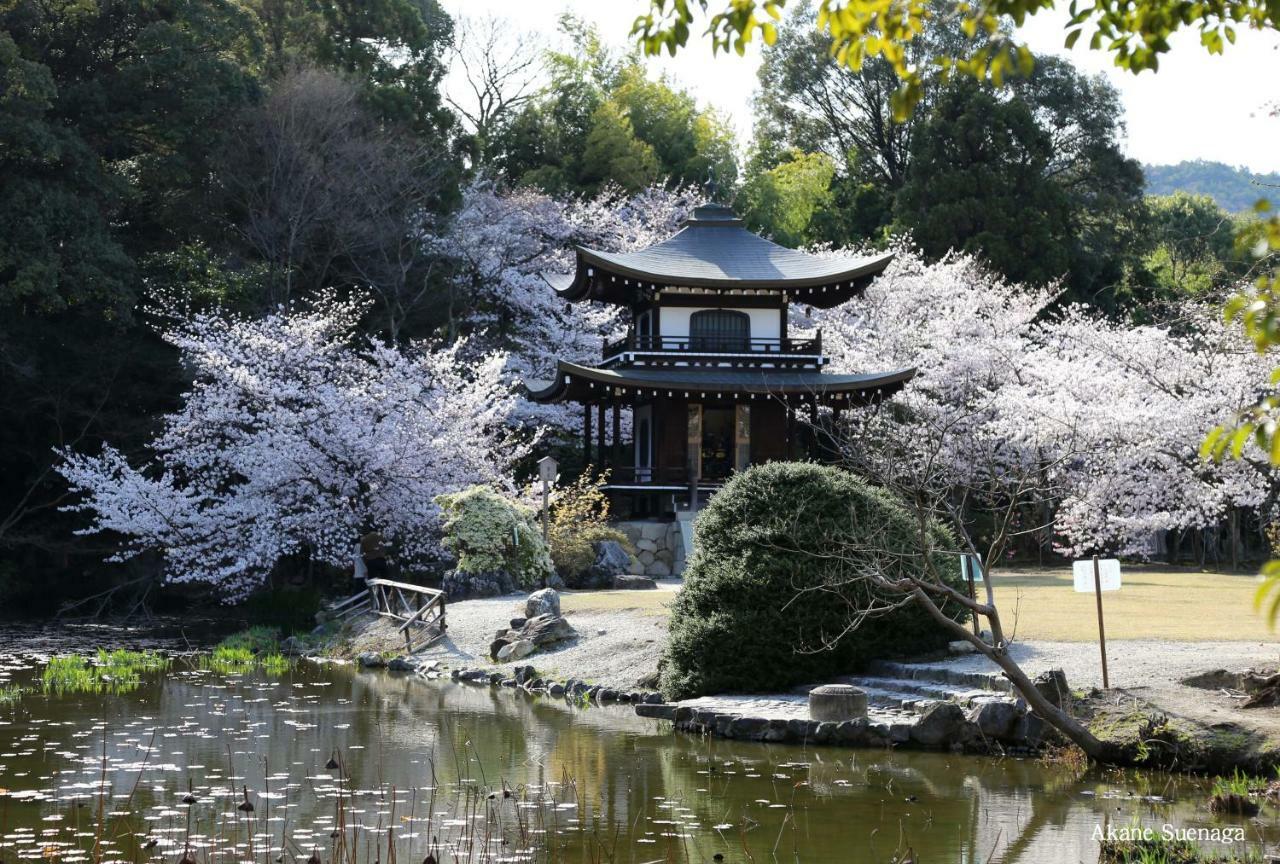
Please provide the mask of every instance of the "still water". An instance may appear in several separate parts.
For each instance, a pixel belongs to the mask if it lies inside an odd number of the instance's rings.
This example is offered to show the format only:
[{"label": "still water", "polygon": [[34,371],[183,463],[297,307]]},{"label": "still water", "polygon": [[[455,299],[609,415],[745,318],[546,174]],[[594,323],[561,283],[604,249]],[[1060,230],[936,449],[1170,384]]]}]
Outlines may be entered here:
[{"label": "still water", "polygon": [[27,634],[9,633],[0,650],[0,685],[30,687],[16,704],[0,706],[0,862],[33,859],[203,864],[239,861],[353,864],[436,861],[690,862],[897,862],[910,848],[919,862],[1096,862],[1095,826],[1245,827],[1248,839],[1236,851],[1273,849],[1280,836],[1275,810],[1265,806],[1260,819],[1219,821],[1207,812],[1204,782],[1155,773],[1076,771],[1029,760],[799,747],[705,740],[674,734],[666,723],[638,718],[626,707],[586,707],[494,689],[304,662],[270,675],[260,669],[235,675],[204,668],[197,656],[177,656],[167,671],[148,672],[131,692],[57,695],[41,692],[40,669],[52,646]]}]

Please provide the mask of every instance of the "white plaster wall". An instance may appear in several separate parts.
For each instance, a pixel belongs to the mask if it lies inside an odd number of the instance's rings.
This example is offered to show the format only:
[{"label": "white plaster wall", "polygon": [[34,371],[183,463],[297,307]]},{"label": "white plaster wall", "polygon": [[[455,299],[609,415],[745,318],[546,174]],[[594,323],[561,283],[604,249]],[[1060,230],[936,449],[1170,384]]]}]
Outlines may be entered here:
[{"label": "white plaster wall", "polygon": [[[693,313],[707,309],[720,307],[667,307],[663,306],[659,316],[660,335],[665,337],[688,338],[690,331],[690,319]],[[780,309],[749,308],[732,310],[746,313],[750,319],[750,337],[754,339],[777,339],[781,337],[781,320]]]}]

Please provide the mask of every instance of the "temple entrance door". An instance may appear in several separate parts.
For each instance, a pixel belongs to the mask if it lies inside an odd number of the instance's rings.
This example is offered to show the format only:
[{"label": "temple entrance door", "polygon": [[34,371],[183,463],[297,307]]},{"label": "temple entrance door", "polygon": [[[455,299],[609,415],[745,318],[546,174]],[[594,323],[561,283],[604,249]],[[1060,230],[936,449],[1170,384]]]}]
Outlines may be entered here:
[{"label": "temple entrance door", "polygon": [[703,406],[702,414],[701,458],[702,476],[707,479],[718,480],[727,479],[735,466],[735,411],[734,407],[712,408]]}]

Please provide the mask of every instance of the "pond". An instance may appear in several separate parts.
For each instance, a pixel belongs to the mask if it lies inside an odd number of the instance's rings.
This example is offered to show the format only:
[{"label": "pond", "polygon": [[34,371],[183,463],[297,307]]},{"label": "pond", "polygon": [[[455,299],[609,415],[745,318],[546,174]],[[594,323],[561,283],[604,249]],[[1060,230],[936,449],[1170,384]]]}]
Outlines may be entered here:
[{"label": "pond", "polygon": [[46,692],[41,679],[44,657],[71,647],[39,631],[1,632],[0,687],[28,689],[0,709],[0,862],[28,859],[217,862],[245,861],[362,864],[405,861],[560,861],[567,862],[764,861],[825,862],[898,860],[909,847],[921,862],[1096,861],[1098,826],[1244,827],[1248,838],[1235,849],[1274,848],[1280,829],[1269,806],[1257,820],[1218,820],[1205,809],[1206,783],[1159,773],[1085,771],[1030,760],[753,744],[674,735],[667,723],[639,718],[625,707],[584,707],[510,691],[306,662],[277,667],[219,668],[197,653],[174,656],[167,665],[92,691]]}]

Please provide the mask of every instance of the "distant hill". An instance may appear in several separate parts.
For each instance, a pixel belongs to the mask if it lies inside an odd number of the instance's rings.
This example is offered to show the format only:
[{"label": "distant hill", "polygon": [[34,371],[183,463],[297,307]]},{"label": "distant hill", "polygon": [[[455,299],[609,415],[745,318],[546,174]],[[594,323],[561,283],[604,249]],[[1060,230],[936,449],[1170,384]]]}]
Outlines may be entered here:
[{"label": "distant hill", "polygon": [[1144,165],[1147,194],[1167,195],[1180,190],[1195,194],[1205,194],[1214,198],[1221,207],[1232,213],[1249,210],[1259,198],[1268,197],[1274,200],[1280,197],[1280,173],[1255,174],[1242,167],[1234,167],[1218,162],[1198,160],[1182,162],[1174,165]]}]

